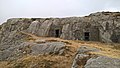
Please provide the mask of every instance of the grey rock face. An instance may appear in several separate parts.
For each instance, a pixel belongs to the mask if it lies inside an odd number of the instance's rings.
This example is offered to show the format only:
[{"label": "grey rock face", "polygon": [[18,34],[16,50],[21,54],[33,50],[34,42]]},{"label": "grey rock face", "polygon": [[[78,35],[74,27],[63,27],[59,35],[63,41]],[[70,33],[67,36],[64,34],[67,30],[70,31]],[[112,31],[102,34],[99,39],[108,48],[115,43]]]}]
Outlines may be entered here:
[{"label": "grey rock face", "polygon": [[34,34],[38,36],[49,36],[49,32],[52,24],[52,21],[50,20],[46,20],[42,22],[42,23],[36,20],[37,21],[34,21],[32,22],[27,30],[27,32]]},{"label": "grey rock face", "polygon": [[42,23],[38,31],[38,34],[36,35],[41,36],[49,36],[49,32],[52,24],[52,21],[51,20],[47,20],[45,21],[43,22],[45,23]]},{"label": "grey rock face", "polygon": [[12,53],[8,50],[2,52],[1,50],[0,55],[0,61],[3,60],[7,59],[11,54]]},{"label": "grey rock face", "polygon": [[37,33],[39,29],[37,28],[40,28],[40,22],[38,21],[33,21],[30,25],[27,31],[30,33],[35,34]]},{"label": "grey rock face", "polygon": [[22,43],[19,45],[13,47],[12,45],[10,48],[9,48],[0,52],[0,60],[14,60],[19,58],[23,56],[24,55],[32,53],[31,52],[31,46],[35,45],[35,43],[31,43],[25,42],[23,43]]},{"label": "grey rock face", "polygon": [[28,37],[29,37],[29,36],[20,32],[15,31],[9,34],[9,35],[2,38],[1,40],[2,42],[0,44],[0,50],[4,50],[10,47],[13,47],[19,45],[26,40],[23,40]]},{"label": "grey rock face", "polygon": [[87,68],[120,68],[120,59],[116,59],[102,56],[95,58],[91,58],[89,59],[84,67]]},{"label": "grey rock face", "polygon": [[101,50],[98,49],[85,46],[81,46],[80,49],[79,47],[76,53],[76,55],[73,61],[72,66],[71,68],[83,68],[86,63],[88,60],[89,59],[91,58],[91,55],[87,54],[89,52],[97,52]]},{"label": "grey rock face", "polygon": [[[39,36],[46,37],[58,37],[63,39],[76,40],[94,41],[107,42],[111,42],[120,43],[120,13],[118,12],[100,12],[102,13],[97,13],[91,14],[88,16],[82,17],[78,17],[60,18],[39,18],[35,19],[19,18],[15,18],[7,20],[8,21],[1,25],[0,26],[0,60],[13,60],[28,54],[36,55],[40,54],[59,55],[64,55],[66,48],[65,43],[61,42],[47,42],[44,40],[37,39],[34,43],[26,42],[26,38],[27,38],[30,36],[21,32],[25,32]],[[86,53],[91,52],[96,52],[100,51],[99,49],[87,47],[88,46],[83,46],[79,48],[78,49],[75,56],[75,57],[73,61],[72,68],[84,67],[87,68],[119,68],[120,66],[119,61],[120,63],[120,60],[101,56],[102,57],[97,56],[96,58],[90,57],[92,56]]]},{"label": "grey rock face", "polygon": [[22,18],[24,19],[20,18],[12,18],[14,19],[10,19],[5,23],[1,25],[2,27],[0,31],[0,50],[3,50],[10,47],[10,46],[14,46],[19,45],[22,41],[23,43],[23,39],[29,36],[26,35],[21,33],[20,31],[26,30],[29,26],[31,22],[31,20],[30,19],[26,19]]},{"label": "grey rock face", "polygon": [[99,52],[100,50],[96,48],[93,48],[85,46],[81,46],[79,49],[78,47],[77,54],[84,54],[88,52]]},{"label": "grey rock face", "polygon": [[89,52],[96,52],[101,51],[99,49],[87,47],[88,46],[83,46],[79,48],[75,57],[71,68],[120,68],[120,59],[105,57],[107,56],[97,56],[99,55],[93,56],[86,53]]},{"label": "grey rock face", "polygon": [[44,55],[48,54],[63,55],[64,55],[65,51],[65,47],[66,49],[65,44],[66,43],[58,42],[48,42],[39,44],[37,43],[24,42],[19,45],[12,47],[9,48],[0,52],[0,60],[12,60],[17,59],[23,56],[23,55],[30,54],[36,55],[43,54],[41,55],[45,54]]},{"label": "grey rock face", "polygon": [[32,54],[37,54],[35,55],[40,54],[56,54],[63,55],[65,50],[65,43],[59,42],[46,42],[48,43],[39,44],[32,46],[31,51],[32,49]]},{"label": "grey rock face", "polygon": [[86,63],[90,56],[85,54],[77,54],[73,61],[72,67],[70,68],[78,68],[83,67]]},{"label": "grey rock face", "polygon": [[48,42],[39,44],[37,43],[24,42],[19,45],[12,47],[9,48],[0,52],[0,60],[12,60],[17,59],[23,56],[29,54],[36,55],[43,54],[41,55],[45,54],[43,55],[49,54],[47,55],[51,54],[60,55],[64,55],[65,51],[65,47],[66,49],[65,44],[66,43],[58,42]]},{"label": "grey rock face", "polygon": [[[23,30],[30,33],[34,34],[38,36],[53,37],[59,37],[63,39],[76,40],[80,40],[93,41],[108,42],[112,42],[119,43],[120,37],[120,17],[119,12],[97,12],[99,13],[90,14],[89,16],[81,17],[77,17],[61,18],[36,18],[35,20],[31,19],[20,18],[10,19],[0,27],[1,28],[0,33],[0,37],[2,40],[5,35],[5,37],[7,36],[13,31],[17,30],[18,31],[23,31]],[[0,42],[4,42],[2,41],[0,41]]]}]

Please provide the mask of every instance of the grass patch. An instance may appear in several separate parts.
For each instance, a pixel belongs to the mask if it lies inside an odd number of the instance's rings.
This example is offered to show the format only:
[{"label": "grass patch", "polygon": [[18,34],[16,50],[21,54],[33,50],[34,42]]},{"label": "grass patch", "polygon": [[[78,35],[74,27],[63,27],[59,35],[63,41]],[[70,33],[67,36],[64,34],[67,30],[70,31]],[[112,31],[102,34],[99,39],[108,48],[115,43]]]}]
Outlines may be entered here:
[{"label": "grass patch", "polygon": [[72,58],[70,58],[63,56],[49,56],[51,55],[41,56],[42,55],[36,56],[35,56],[30,55],[26,56],[16,61],[11,62],[8,66],[7,64],[8,67],[13,68],[70,68],[72,60]]}]

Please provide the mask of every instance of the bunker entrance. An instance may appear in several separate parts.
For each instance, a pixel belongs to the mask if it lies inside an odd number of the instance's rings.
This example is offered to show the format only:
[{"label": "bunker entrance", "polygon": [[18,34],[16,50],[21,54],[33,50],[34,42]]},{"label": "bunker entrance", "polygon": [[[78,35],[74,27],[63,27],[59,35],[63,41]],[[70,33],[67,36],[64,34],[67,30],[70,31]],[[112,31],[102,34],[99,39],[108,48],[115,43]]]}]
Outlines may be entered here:
[{"label": "bunker entrance", "polygon": [[34,18],[32,18],[32,21],[36,21],[36,19]]},{"label": "bunker entrance", "polygon": [[89,36],[90,38],[90,33],[89,32],[85,32],[84,35],[84,39],[85,41],[89,41],[90,40]]},{"label": "bunker entrance", "polygon": [[55,37],[60,37],[60,30],[58,29],[56,30],[55,31]]}]

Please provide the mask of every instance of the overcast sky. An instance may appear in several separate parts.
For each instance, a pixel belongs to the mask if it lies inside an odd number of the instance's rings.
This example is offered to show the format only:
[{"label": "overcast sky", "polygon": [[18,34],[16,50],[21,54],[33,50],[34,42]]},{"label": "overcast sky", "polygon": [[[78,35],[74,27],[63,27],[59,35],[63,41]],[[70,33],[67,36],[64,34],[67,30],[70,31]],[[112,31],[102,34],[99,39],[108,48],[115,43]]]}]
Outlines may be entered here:
[{"label": "overcast sky", "polygon": [[2,23],[8,19],[10,18],[19,17],[61,17],[78,16],[84,16],[89,14],[92,13],[100,11],[120,11],[120,0],[0,0],[0,23]]}]

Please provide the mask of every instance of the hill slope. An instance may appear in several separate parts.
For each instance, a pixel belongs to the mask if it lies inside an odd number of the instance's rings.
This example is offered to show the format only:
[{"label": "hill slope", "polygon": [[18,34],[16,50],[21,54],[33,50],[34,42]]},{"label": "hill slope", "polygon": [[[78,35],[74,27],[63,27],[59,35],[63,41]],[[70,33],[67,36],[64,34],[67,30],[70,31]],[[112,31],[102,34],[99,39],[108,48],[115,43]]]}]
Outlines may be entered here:
[{"label": "hill slope", "polygon": [[[0,68],[120,68],[120,46],[119,42],[120,36],[119,38],[120,32],[120,20],[119,22],[120,18],[119,12],[111,13],[113,12],[102,12],[100,13],[98,12],[85,17],[81,17],[61,18],[31,18],[33,19],[25,18],[16,18],[10,19],[6,22],[4,24],[0,25]],[[83,30],[92,29],[93,25],[99,27],[100,35],[99,39],[98,37],[97,39],[97,34],[93,34],[98,32],[96,30],[91,34],[95,37],[92,37],[91,41],[83,41],[81,34],[82,31],[79,30]],[[58,35],[56,35],[57,31],[56,30],[54,34],[54,29],[59,29],[58,31]],[[59,30],[62,30],[62,33],[59,34]],[[109,26],[105,24],[108,22]],[[110,42],[108,43],[101,43],[103,42]],[[118,43],[113,43],[113,42],[117,42]],[[57,38],[54,37],[58,36],[57,37]],[[100,41],[102,42],[97,42]]]}]

